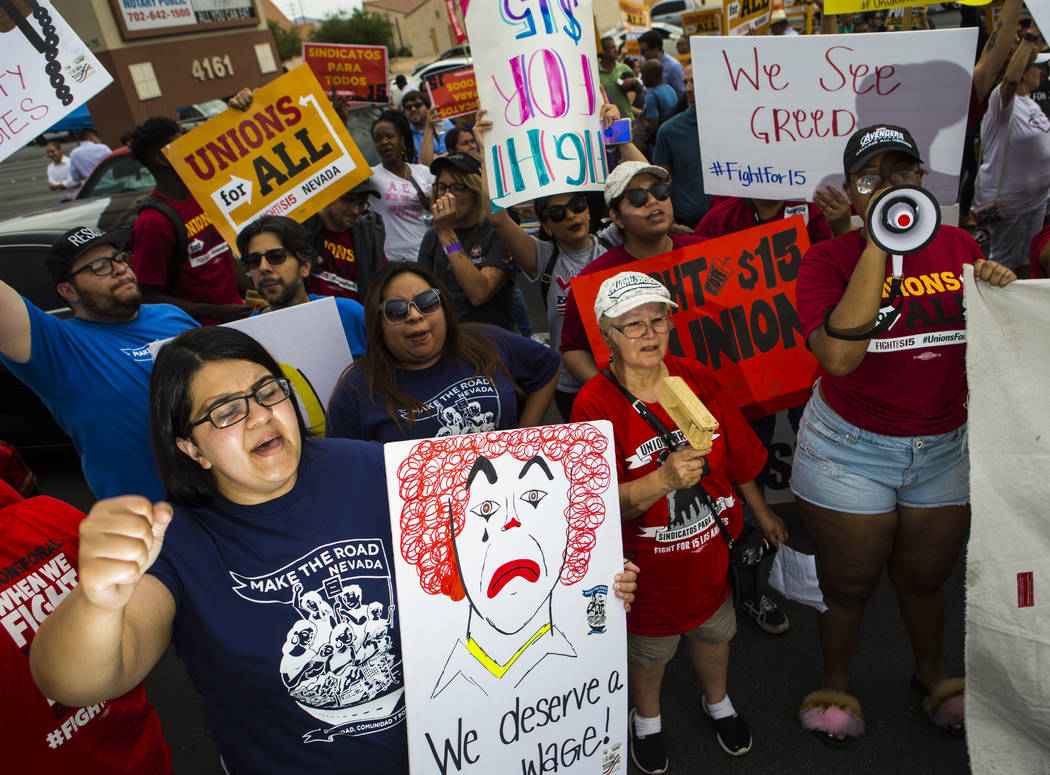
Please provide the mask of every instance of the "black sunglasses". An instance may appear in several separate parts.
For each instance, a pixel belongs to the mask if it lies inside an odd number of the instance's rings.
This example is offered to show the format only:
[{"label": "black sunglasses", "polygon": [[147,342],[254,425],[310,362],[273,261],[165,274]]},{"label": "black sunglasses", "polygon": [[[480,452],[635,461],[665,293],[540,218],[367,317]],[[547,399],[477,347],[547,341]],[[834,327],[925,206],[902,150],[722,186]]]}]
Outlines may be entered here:
[{"label": "black sunglasses", "polygon": [[270,266],[278,266],[284,263],[288,256],[288,251],[284,248],[276,248],[261,252],[254,252],[246,254],[242,260],[248,269],[255,269],[259,267],[264,257]]},{"label": "black sunglasses", "polygon": [[406,320],[412,307],[416,308],[421,315],[430,315],[436,312],[440,307],[440,295],[438,289],[430,288],[417,294],[410,300],[399,298],[388,299],[380,303],[379,308],[387,322],[391,324],[400,324]]},{"label": "black sunglasses", "polygon": [[670,196],[670,184],[666,182],[660,182],[647,189],[643,188],[634,188],[626,190],[621,197],[621,200],[626,199],[633,207],[641,207],[646,204],[650,194],[657,201],[665,201]]},{"label": "black sunglasses", "polygon": [[553,223],[559,223],[565,220],[568,216],[570,211],[575,214],[580,214],[588,209],[588,203],[585,197],[581,195],[576,195],[565,204],[548,206],[544,213],[543,218]]}]

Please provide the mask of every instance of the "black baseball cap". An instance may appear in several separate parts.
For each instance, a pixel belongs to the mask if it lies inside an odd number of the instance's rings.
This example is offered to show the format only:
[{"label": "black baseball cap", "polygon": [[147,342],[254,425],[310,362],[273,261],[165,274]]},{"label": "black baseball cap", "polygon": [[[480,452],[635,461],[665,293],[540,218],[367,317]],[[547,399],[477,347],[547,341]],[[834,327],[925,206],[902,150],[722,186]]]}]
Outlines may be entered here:
[{"label": "black baseball cap", "polygon": [[130,230],[124,229],[104,233],[90,226],[71,228],[53,243],[45,262],[54,279],[56,285],[65,280],[72,265],[89,250],[100,245],[109,245],[123,251],[130,237]]},{"label": "black baseball cap", "polygon": [[481,161],[475,156],[465,152],[454,152],[447,155],[438,157],[434,159],[430,166],[430,170],[435,176],[439,174],[441,170],[447,167],[451,167],[467,174],[480,174],[481,168]]},{"label": "black baseball cap", "polygon": [[381,195],[370,177],[366,179],[360,182],[349,190],[339,196],[344,197],[363,194],[370,194],[380,199]]},{"label": "black baseball cap", "polygon": [[869,126],[858,130],[848,140],[843,157],[843,163],[846,174],[852,174],[863,168],[868,161],[876,156],[887,152],[896,151],[907,155],[922,163],[917,144],[908,130],[899,126],[883,124]]}]

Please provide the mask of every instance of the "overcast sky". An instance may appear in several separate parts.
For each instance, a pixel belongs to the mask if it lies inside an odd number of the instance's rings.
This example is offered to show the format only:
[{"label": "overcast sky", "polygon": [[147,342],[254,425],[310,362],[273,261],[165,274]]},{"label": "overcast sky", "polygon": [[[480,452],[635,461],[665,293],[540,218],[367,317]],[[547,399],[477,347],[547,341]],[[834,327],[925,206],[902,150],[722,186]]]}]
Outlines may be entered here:
[{"label": "overcast sky", "polygon": [[361,5],[360,0],[273,0],[274,4],[289,18],[299,17],[301,8],[302,14],[308,17],[321,18],[329,14],[343,10],[352,11]]}]

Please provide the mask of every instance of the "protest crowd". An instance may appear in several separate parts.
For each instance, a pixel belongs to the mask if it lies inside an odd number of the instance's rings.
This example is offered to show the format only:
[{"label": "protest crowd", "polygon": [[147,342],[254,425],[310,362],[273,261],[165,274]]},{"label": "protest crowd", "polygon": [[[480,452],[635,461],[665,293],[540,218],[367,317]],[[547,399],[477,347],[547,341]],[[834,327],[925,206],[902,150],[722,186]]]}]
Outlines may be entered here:
[{"label": "protest crowd", "polygon": [[[1,483],[3,578],[34,553],[59,544],[64,583],[7,658],[5,686],[24,697],[46,695],[6,733],[37,772],[171,773],[171,755],[141,683],[172,643],[200,691],[227,773],[335,771],[348,759],[360,770],[408,773],[404,723],[308,747],[297,738],[297,701],[326,691],[319,674],[369,695],[400,657],[393,611],[335,608],[316,592],[295,592],[303,626],[292,631],[266,607],[216,595],[231,568],[271,567],[338,538],[378,542],[392,555],[382,443],[578,422],[611,421],[625,561],[623,571],[607,581],[627,611],[628,755],[641,773],[692,772],[664,745],[660,699],[665,670],[683,638],[716,743],[729,756],[745,755],[757,735],[731,697],[730,646],[740,617],[779,637],[791,624],[762,578],[750,596],[732,588],[735,539],[750,534],[769,556],[790,539],[787,525],[765,500],[777,412],[742,412],[744,402],[720,381],[713,344],[708,361],[684,356],[681,344],[694,331],[674,319],[685,303],[670,274],[638,271],[634,264],[756,227],[801,224],[807,248],[796,266],[792,297],[799,338],[819,364],[819,378],[783,410],[797,438],[791,483],[799,514],[813,539],[823,603],[818,636],[824,668],[794,712],[803,730],[831,747],[847,747],[865,732],[862,699],[850,694],[849,670],[866,604],[887,569],[914,656],[912,681],[930,723],[950,736],[965,737],[964,680],[943,668],[944,587],[966,543],[970,523],[965,339],[917,359],[907,347],[877,346],[887,335],[882,312],[896,301],[914,336],[961,329],[963,265],[991,287],[1050,272],[1050,99],[1045,99],[1047,44],[1019,0],[1007,0],[975,56],[960,197],[960,227],[944,224],[908,259],[907,273],[926,293],[902,292],[889,271],[890,254],[872,234],[868,208],[890,186],[922,186],[928,163],[909,127],[869,121],[842,140],[841,181],[819,187],[811,202],[705,194],[696,104],[705,76],[691,66],[687,39],[672,56],[656,31],[638,35],[630,53],[611,36],[595,41],[601,127],[631,126],[604,146],[605,182],[589,191],[573,186],[506,207],[495,205],[485,148],[501,117],[485,111],[442,119],[425,91],[406,91],[370,127],[379,164],[308,219],[263,214],[227,243],[162,149],[182,134],[172,117],[156,116],[128,129],[127,146],[157,182],[129,229],[71,228],[52,246],[46,265],[73,317],[58,320],[0,282],[0,361],[37,393],[72,439],[96,502],[87,515],[15,482]],[[294,398],[299,386],[260,342],[227,323],[274,314],[334,296],[341,329],[308,332],[305,343],[343,335],[352,358],[324,406],[323,439]],[[87,130],[71,154],[49,143],[48,186],[68,199],[109,148]],[[682,379],[716,421],[718,432],[697,449],[660,401],[667,377]],[[892,18],[874,12],[823,16],[810,34],[877,34]],[[44,746],[58,710],[106,714],[64,747]],[[521,290],[529,283],[545,305],[545,320],[532,320]],[[775,8],[767,34],[804,36]],[[582,302],[573,280],[605,272]],[[252,111],[251,89],[231,98],[229,111]],[[330,514],[350,508],[350,524],[334,524]],[[915,10],[915,28],[931,29],[923,8]],[[332,100],[342,119],[354,105]],[[688,540],[711,528],[711,541]]]}]

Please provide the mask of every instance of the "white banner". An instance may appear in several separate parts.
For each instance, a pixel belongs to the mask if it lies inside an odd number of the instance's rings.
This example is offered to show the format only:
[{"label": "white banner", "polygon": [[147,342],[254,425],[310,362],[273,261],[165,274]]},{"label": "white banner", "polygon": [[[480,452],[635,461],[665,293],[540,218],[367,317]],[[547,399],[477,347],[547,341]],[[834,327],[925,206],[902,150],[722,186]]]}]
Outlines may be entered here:
[{"label": "white banner", "polygon": [[622,569],[622,549],[611,423],[598,422],[389,443],[385,450],[406,690],[410,767],[414,775],[457,773],[600,773],[627,772],[626,616],[612,589],[614,575]]},{"label": "white banner", "polygon": [[29,6],[19,2],[14,4],[17,12],[13,18],[0,8],[0,162],[38,136],[110,84],[113,80],[48,0],[38,0],[38,9],[30,13]]},{"label": "white banner", "polygon": [[696,91],[696,106],[704,165],[704,188],[707,193],[758,198],[812,200],[816,189],[843,184],[842,154],[849,136],[857,129],[875,124],[893,124],[909,128],[920,149],[927,174],[923,183],[944,206],[956,201],[977,31],[973,28],[860,35],[828,35],[793,37],[691,37],[693,70],[704,75]]},{"label": "white banner", "polygon": [[972,268],[966,267],[964,281],[967,324],[967,376],[969,383],[969,435],[971,474],[972,527],[967,553],[966,600],[966,725],[972,772],[996,775],[1045,772],[1050,755],[1050,592],[1048,566],[1050,554],[1050,522],[1047,518],[1047,473],[1050,469],[1050,421],[1047,397],[1050,371],[1050,280],[1020,281],[1001,289],[974,283]]},{"label": "white banner", "polygon": [[[353,360],[334,297],[314,301],[224,324],[228,327],[240,330],[256,339],[280,364],[285,377],[292,383],[306,424],[318,435],[324,436],[326,421],[326,407],[341,374]],[[153,357],[169,339],[151,343],[150,349]]]},{"label": "white banner", "polygon": [[[535,9],[520,3],[476,2],[469,5],[465,21],[471,44],[480,102],[494,126],[485,136],[484,151],[490,196],[495,206],[503,208],[541,196],[580,190],[601,190],[608,172],[599,117],[602,100],[597,72],[590,0],[535,5]],[[510,11],[508,5],[521,6],[520,10]]]}]

